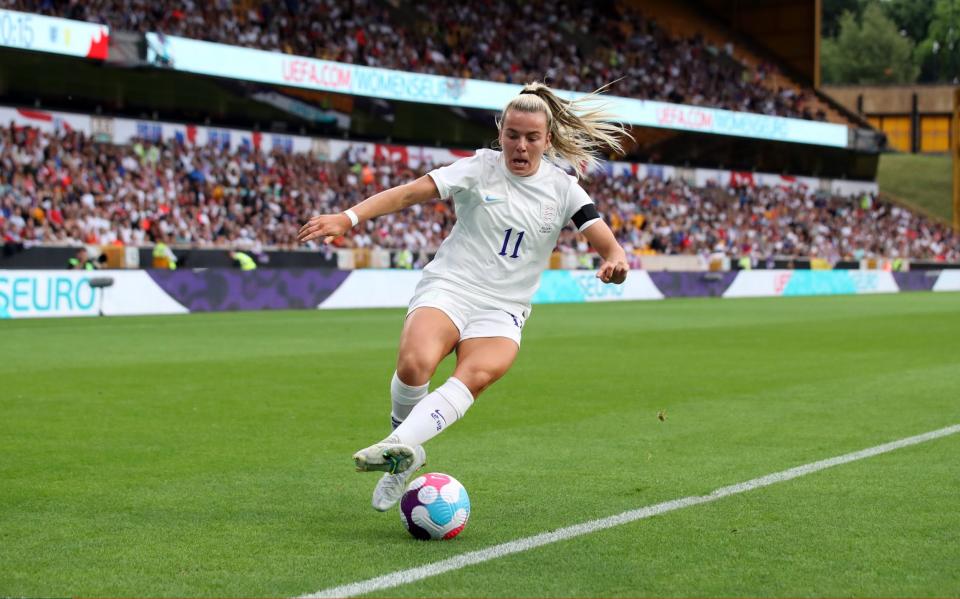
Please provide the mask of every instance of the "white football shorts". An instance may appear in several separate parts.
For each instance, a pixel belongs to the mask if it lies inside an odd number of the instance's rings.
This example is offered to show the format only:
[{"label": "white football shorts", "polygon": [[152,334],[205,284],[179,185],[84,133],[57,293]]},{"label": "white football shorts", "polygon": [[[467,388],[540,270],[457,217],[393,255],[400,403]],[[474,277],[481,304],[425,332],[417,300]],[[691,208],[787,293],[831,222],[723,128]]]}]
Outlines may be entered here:
[{"label": "white football shorts", "polygon": [[505,310],[490,305],[478,298],[465,294],[459,294],[445,289],[427,288],[417,292],[411,300],[407,312],[407,316],[415,310],[422,307],[429,307],[441,310],[450,318],[460,332],[460,340],[491,337],[505,337],[511,339],[520,347],[524,318],[521,313],[513,314]]}]

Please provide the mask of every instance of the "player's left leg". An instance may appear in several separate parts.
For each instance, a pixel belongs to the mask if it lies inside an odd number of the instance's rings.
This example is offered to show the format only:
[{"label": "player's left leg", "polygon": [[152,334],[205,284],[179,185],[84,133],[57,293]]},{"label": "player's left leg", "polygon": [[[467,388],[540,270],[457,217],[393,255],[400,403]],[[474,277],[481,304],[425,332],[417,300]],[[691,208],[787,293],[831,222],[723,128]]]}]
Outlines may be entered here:
[{"label": "player's left leg", "polygon": [[461,340],[456,349],[457,363],[452,378],[462,382],[474,398],[503,376],[513,364],[519,350],[524,322],[523,317],[498,309],[484,309],[476,311],[462,333]]},{"label": "player's left leg", "polygon": [[519,350],[517,342],[512,339],[504,337],[478,337],[461,341],[457,348],[457,363],[452,377],[463,383],[475,398],[495,382],[505,375],[514,362]]},{"label": "player's left leg", "polygon": [[420,445],[437,435],[463,417],[478,395],[507,372],[512,364],[519,350],[517,343],[511,339],[500,337],[482,337],[461,341],[457,349],[457,365],[452,376],[415,406],[405,421],[393,433],[400,443],[409,446]]}]

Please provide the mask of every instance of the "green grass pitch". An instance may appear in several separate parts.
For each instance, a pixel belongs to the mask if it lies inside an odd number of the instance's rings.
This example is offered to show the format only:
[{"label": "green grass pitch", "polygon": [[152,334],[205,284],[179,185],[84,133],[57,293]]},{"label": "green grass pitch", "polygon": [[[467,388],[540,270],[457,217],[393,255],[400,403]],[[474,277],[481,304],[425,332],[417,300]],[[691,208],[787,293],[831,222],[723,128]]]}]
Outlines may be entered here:
[{"label": "green grass pitch", "polygon": [[[901,295],[741,300],[692,300],[537,307],[526,328],[522,350],[512,371],[478,400],[467,417],[428,445],[429,470],[451,473],[468,487],[473,508],[467,529],[453,542],[420,543],[407,536],[396,511],[380,515],[368,506],[376,475],[352,472],[351,453],[385,435],[389,425],[389,387],[403,310],[228,313],[178,316],[0,322],[0,596],[295,596],[423,565],[455,555],[655,503],[697,494],[781,470],[960,423],[960,294],[906,293]],[[380,596],[549,597],[853,596],[960,596],[960,434],[751,491],[378,592]],[[453,366],[448,359],[434,378],[441,382]]]}]

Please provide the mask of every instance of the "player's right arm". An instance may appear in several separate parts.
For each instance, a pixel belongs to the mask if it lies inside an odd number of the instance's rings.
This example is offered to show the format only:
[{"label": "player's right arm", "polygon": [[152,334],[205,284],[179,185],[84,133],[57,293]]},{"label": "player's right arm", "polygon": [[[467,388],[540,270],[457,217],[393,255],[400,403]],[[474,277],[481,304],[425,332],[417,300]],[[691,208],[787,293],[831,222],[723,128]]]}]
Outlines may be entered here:
[{"label": "player's right arm", "polygon": [[[439,197],[438,189],[433,179],[428,175],[424,175],[414,181],[385,190],[370,197],[351,208],[360,222],[399,211],[412,205],[425,202]],[[337,214],[328,214],[312,217],[298,232],[298,241],[302,243],[322,237],[325,244],[329,243],[335,238],[344,234],[352,228],[351,218],[344,212]]]}]

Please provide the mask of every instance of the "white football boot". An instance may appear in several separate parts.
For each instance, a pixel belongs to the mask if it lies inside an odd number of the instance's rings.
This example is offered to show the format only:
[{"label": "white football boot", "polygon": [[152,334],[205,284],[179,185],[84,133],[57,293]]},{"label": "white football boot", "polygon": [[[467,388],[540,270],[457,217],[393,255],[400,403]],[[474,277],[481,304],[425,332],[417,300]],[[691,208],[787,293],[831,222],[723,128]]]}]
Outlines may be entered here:
[{"label": "white football boot", "polygon": [[380,442],[359,451],[353,455],[357,471],[382,471],[394,474],[407,470],[415,460],[415,452],[413,448],[407,445],[401,444],[395,436],[390,436]]},{"label": "white football boot", "polygon": [[382,512],[388,510],[398,503],[404,494],[408,481],[426,464],[426,454],[423,446],[419,445],[414,448],[414,459],[408,468],[394,474],[387,472],[380,479],[374,489],[371,502],[374,509]]}]

